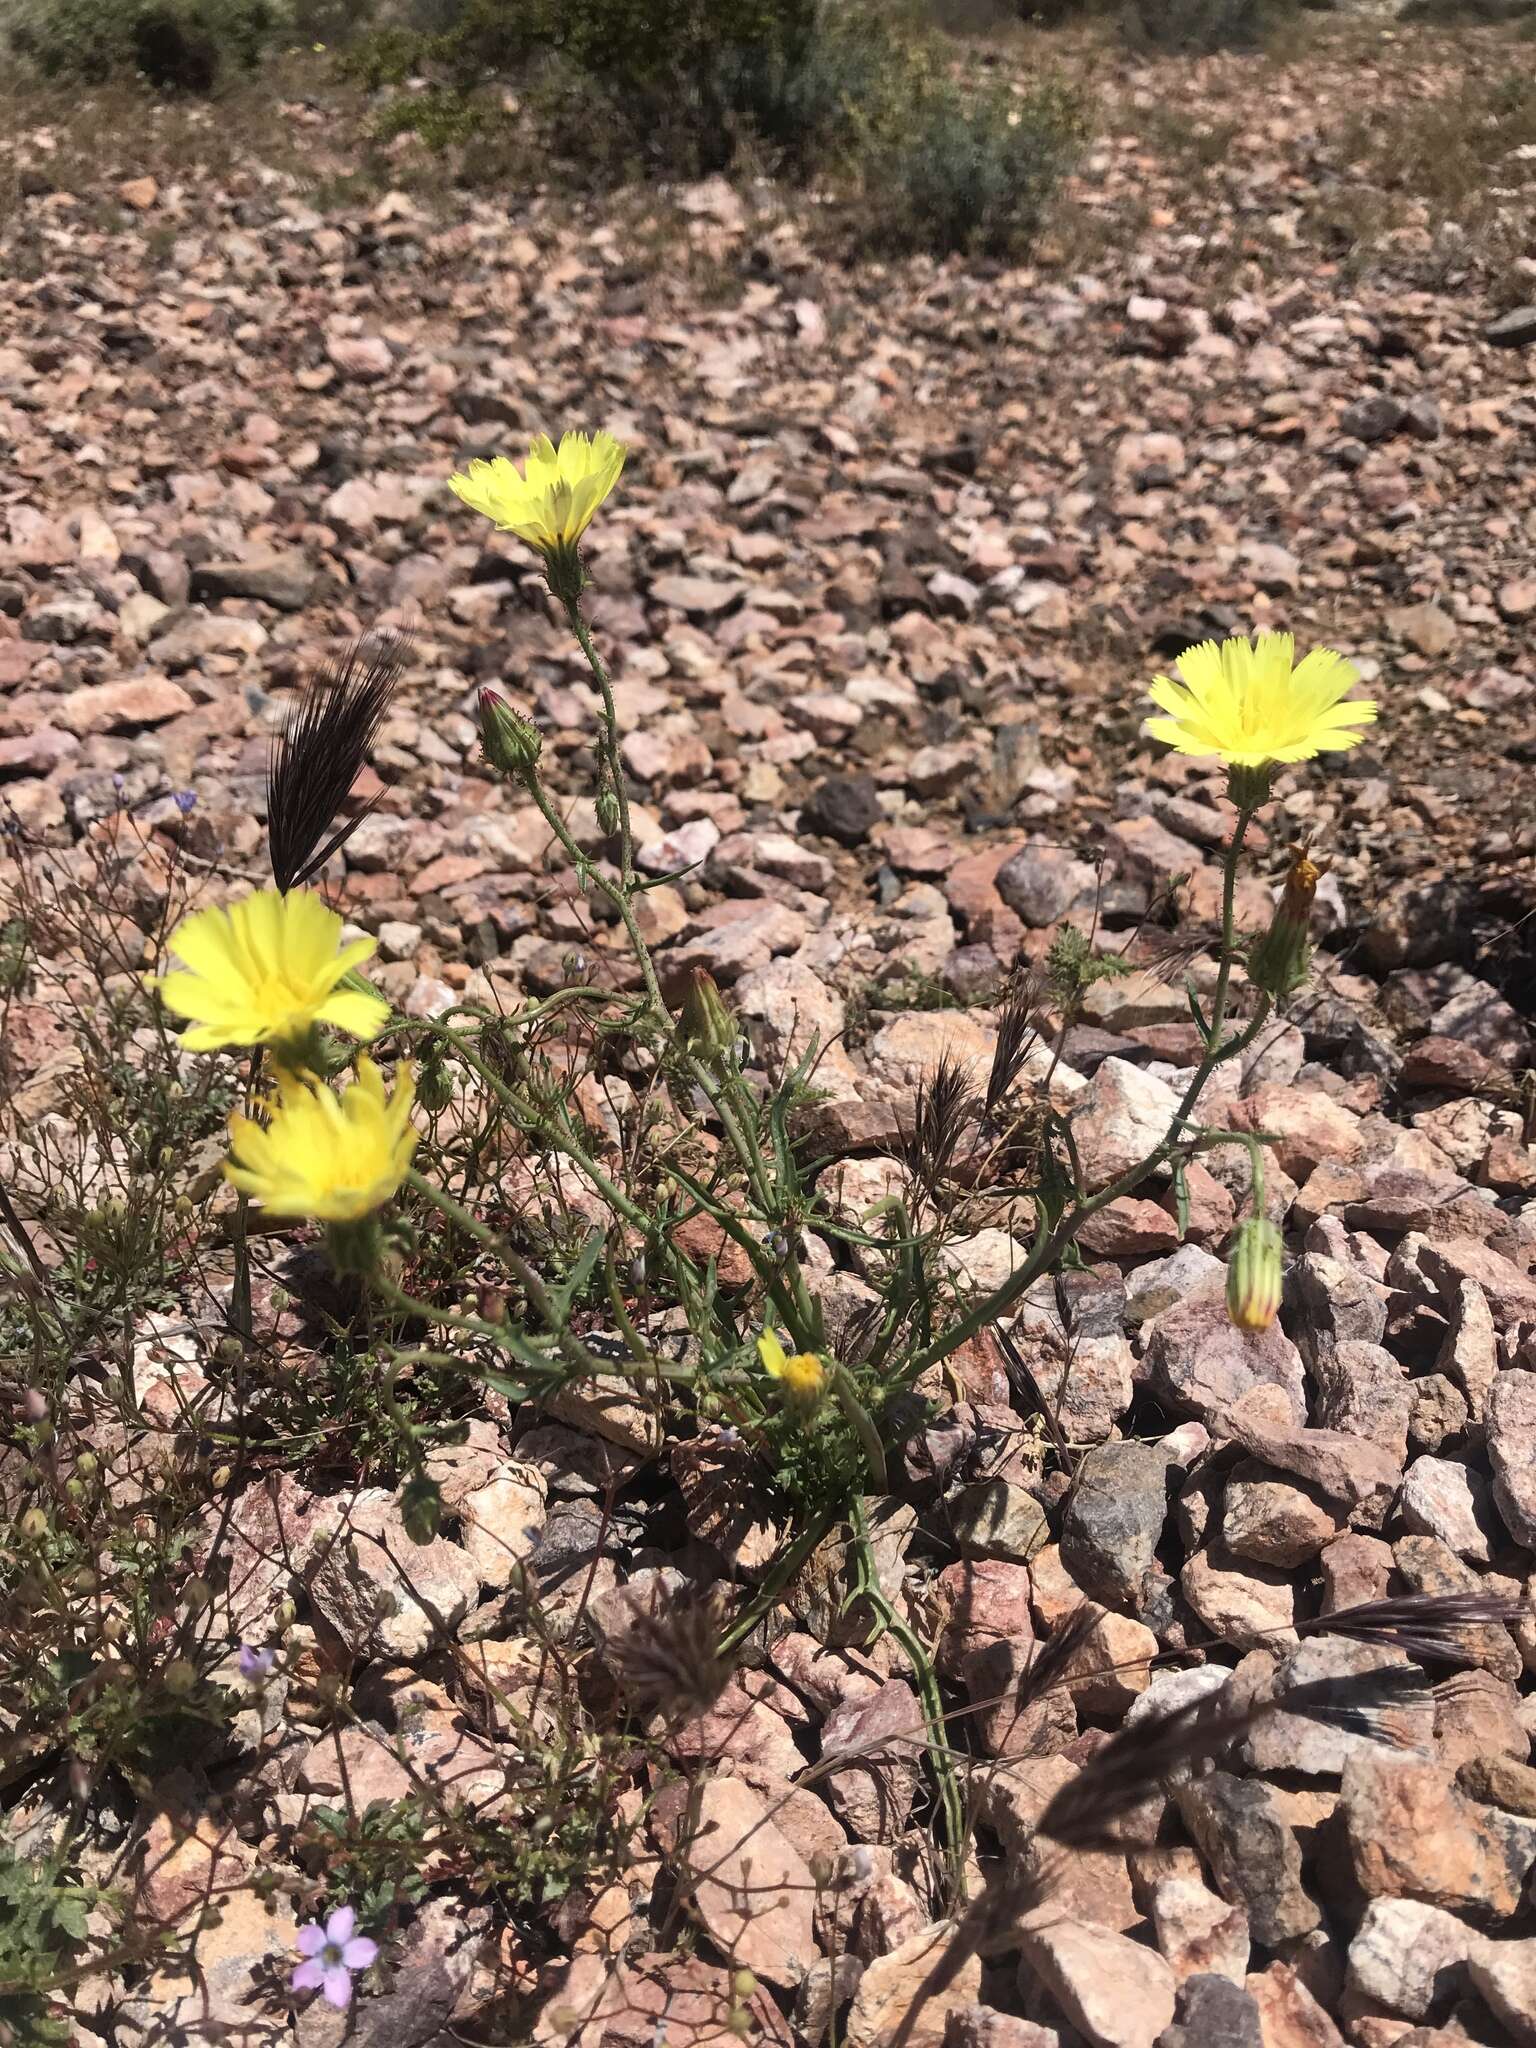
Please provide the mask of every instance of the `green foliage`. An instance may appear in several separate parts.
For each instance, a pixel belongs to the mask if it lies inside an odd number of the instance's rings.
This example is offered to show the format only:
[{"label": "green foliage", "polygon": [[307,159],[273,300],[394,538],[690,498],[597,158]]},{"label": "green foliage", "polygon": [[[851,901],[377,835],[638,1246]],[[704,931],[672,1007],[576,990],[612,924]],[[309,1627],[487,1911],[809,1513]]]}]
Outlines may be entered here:
[{"label": "green foliage", "polygon": [[234,72],[252,69],[289,25],[285,0],[25,0],[9,34],[12,46],[46,76],[94,83],[138,73],[158,89],[207,93]]},{"label": "green foliage", "polygon": [[1134,47],[1163,52],[1197,55],[1224,50],[1261,50],[1283,22],[1297,13],[1297,0],[1126,0],[1123,17],[1125,34]]},{"label": "green foliage", "polygon": [[364,1930],[383,1926],[398,1906],[417,1903],[428,1890],[421,1866],[431,1821],[423,1803],[415,1798],[393,1801],[375,1799],[360,1813],[324,1806],[312,1808],[305,1823],[305,1844],[323,1871],[326,1906],[352,1905]]},{"label": "green foliage", "polygon": [[382,136],[414,131],[430,147],[454,146],[509,122],[491,82],[510,75],[520,81],[527,143],[601,176],[623,176],[647,166],[687,177],[726,168],[745,150],[784,176],[836,175],[859,192],[860,238],[888,251],[1010,253],[1026,242],[1080,139],[1081,109],[1064,88],[1045,82],[1022,94],[953,75],[952,48],[923,27],[914,8],[812,0],[535,0],[469,0],[450,29],[431,34],[389,27],[364,40],[347,61],[375,89],[425,77],[429,83],[388,100],[378,118]]},{"label": "green foliage", "polygon": [[95,1901],[95,1893],[77,1883],[60,1883],[63,1873],[55,1862],[17,1858],[6,1845],[0,1842],[0,2039],[28,2044],[28,2048],[65,2048],[73,2033],[64,2016],[51,2010],[50,1992],[61,1976],[61,1968],[87,1941],[87,1915]]},{"label": "green foliage", "polygon": [[898,119],[870,140],[864,176],[865,205],[871,239],[888,250],[1006,257],[1022,249],[1037,229],[1046,205],[1076,153],[1083,135],[1083,112],[1078,98],[1063,85],[1048,81],[1020,94],[1004,81],[974,86],[941,73],[927,79]]}]

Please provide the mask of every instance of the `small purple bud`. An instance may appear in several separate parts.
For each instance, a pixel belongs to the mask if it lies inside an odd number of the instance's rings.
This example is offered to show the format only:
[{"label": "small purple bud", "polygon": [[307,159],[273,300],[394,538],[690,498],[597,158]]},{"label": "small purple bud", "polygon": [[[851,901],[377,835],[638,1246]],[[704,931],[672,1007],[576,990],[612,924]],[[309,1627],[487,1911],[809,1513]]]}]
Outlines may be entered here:
[{"label": "small purple bud", "polygon": [[177,808],[183,816],[189,815],[196,805],[197,801],[196,791],[189,789],[183,789],[175,793],[174,800]]}]

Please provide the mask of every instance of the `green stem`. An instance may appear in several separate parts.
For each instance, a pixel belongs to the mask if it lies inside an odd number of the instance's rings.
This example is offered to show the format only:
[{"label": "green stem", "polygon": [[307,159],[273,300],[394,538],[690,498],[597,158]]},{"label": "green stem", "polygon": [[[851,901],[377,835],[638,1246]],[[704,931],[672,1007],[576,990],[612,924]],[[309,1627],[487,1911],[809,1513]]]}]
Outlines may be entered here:
[{"label": "green stem", "polygon": [[577,844],[536,775],[527,784],[535,802],[580,875],[588,876],[618,912],[642,973],[650,1008],[670,1026],[671,1016],[663,1000],[651,957],[634,915],[629,884],[617,885],[608,880]]},{"label": "green stem", "polygon": [[1207,1042],[1207,1051],[1218,1044],[1224,1021],[1234,954],[1235,926],[1235,893],[1238,863],[1242,844],[1253,815],[1251,806],[1240,807],[1224,861],[1223,878],[1222,938],[1216,987],[1213,995]]},{"label": "green stem", "polygon": [[440,1190],[412,1168],[406,1175],[408,1185],[508,1267],[520,1282],[526,1297],[554,1338],[563,1357],[583,1374],[594,1372],[598,1363],[572,1333],[535,1269],[513,1248],[446,1193]]},{"label": "green stem", "polygon": [[756,1594],[721,1637],[718,1647],[719,1655],[726,1656],[741,1644],[773,1606],[782,1588],[792,1580],[841,1517],[841,1509],[835,1508],[823,1511],[778,1558]]},{"label": "green stem", "polygon": [[882,1627],[896,1639],[912,1667],[924,1719],[928,1751],[945,1819],[945,1853],[953,1903],[963,1900],[966,1832],[964,1808],[947,1733],[946,1716],[933,1663],[924,1645],[882,1590],[861,1497],[856,1494],[850,1504],[854,1540],[863,1557],[862,1590]]},{"label": "green stem", "polygon": [[1072,1241],[1085,1222],[1107,1204],[1134,1189],[1147,1175],[1179,1151],[1193,1148],[1180,1134],[1213,1068],[1247,1049],[1267,1019],[1271,1008],[1268,997],[1261,997],[1259,1007],[1251,1022],[1203,1060],[1171,1122],[1168,1134],[1148,1156],[1098,1193],[1071,1208],[1048,1235],[1038,1240],[1024,1263],[1003,1284],[925,1348],[906,1368],[904,1376],[910,1383],[929,1365],[939,1362],[993,1322],[1018,1300]]},{"label": "green stem", "polygon": [[433,1028],[452,1045],[462,1061],[518,1120],[521,1128],[542,1134],[555,1149],[569,1157],[587,1175],[616,1212],[647,1238],[651,1230],[651,1219],[614,1184],[589,1154],[570,1137],[567,1130],[552,1132],[531,1103],[520,1097],[489,1069],[459,1032],[434,1020]]}]

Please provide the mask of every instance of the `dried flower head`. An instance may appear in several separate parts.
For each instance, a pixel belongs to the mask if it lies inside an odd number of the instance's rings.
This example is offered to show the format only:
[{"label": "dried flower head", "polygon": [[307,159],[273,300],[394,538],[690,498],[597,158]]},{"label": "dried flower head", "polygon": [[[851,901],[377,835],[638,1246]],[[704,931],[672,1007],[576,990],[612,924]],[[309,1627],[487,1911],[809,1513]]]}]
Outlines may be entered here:
[{"label": "dried flower head", "polygon": [[1306,978],[1310,957],[1310,922],[1317,884],[1328,871],[1327,866],[1313,861],[1306,847],[1292,848],[1292,860],[1268,930],[1250,945],[1246,962],[1249,981],[1279,1003],[1295,992]]},{"label": "dried flower head", "polygon": [[343,919],[310,891],[257,891],[231,906],[194,912],[179,925],[169,940],[169,951],[185,968],[162,976],[156,987],[168,1009],[193,1021],[182,1040],[193,1051],[262,1045],[298,1046],[317,1025],[329,1025],[366,1042],[377,1035],[389,1018],[389,1005],[372,994],[339,986],[351,970],[375,951],[376,941],[369,936],[341,945]]},{"label": "dried flower head", "polygon": [[726,1619],[727,1596],[721,1587],[677,1589],[659,1575],[652,1580],[642,1598],[629,1604],[621,1628],[605,1641],[605,1656],[624,1690],[636,1704],[661,1710],[669,1718],[684,1718],[707,1710],[719,1697],[731,1677],[731,1665],[719,1650]]},{"label": "dried flower head", "polygon": [[338,660],[327,661],[310,679],[272,748],[267,779],[269,861],[278,890],[287,891],[312,878],[347,839],[371,805],[332,830],[373,745],[402,673],[410,641],[402,634],[389,633],[361,638]]}]

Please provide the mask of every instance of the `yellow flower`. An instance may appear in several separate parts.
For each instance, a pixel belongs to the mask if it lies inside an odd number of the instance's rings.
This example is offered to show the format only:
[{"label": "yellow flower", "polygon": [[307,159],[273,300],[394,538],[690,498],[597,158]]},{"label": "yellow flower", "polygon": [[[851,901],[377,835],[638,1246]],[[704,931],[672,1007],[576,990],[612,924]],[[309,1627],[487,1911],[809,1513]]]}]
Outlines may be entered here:
[{"label": "yellow flower", "polygon": [[375,939],[366,936],[340,947],[343,920],[311,892],[263,890],[228,907],[198,911],[180,923],[168,944],[188,972],[170,972],[157,984],[163,1001],[175,1014],[194,1020],[182,1040],[193,1051],[299,1041],[317,1024],[328,1024],[365,1041],[377,1035],[388,1019],[389,1006],[376,996],[338,987],[346,973],[375,951]]},{"label": "yellow flower", "polygon": [[335,1223],[352,1223],[369,1216],[392,1197],[409,1167],[418,1137],[410,1122],[415,1087],[409,1066],[400,1066],[393,1096],[386,1098],[381,1070],[366,1056],[358,1060],[357,1078],[340,1098],[325,1084],[282,1075],[277,1098],[265,1123],[235,1113],[230,1123],[232,1157],[223,1168],[231,1183],[275,1216],[314,1218]]},{"label": "yellow flower", "polygon": [[557,449],[546,435],[533,440],[522,473],[508,457],[475,461],[448,481],[462,502],[491,519],[501,531],[511,531],[548,558],[570,554],[617,481],[625,461],[625,447],[605,431],[594,436],[567,431]]},{"label": "yellow flower", "polygon": [[1242,637],[1197,645],[1178,658],[1179,679],[1158,675],[1147,694],[1167,716],[1149,718],[1145,731],[1185,754],[1219,758],[1233,768],[1257,768],[1269,763],[1300,762],[1321,752],[1354,748],[1378,714],[1375,701],[1345,699],[1358,677],[1352,665],[1331,649],[1316,649],[1294,665],[1294,641],[1290,634],[1264,633],[1253,643]]},{"label": "yellow flower", "polygon": [[781,1384],[787,1406],[808,1419],[819,1408],[827,1390],[829,1376],[822,1360],[813,1353],[787,1355],[776,1334],[768,1329],[757,1341],[758,1356],[769,1375]]}]

